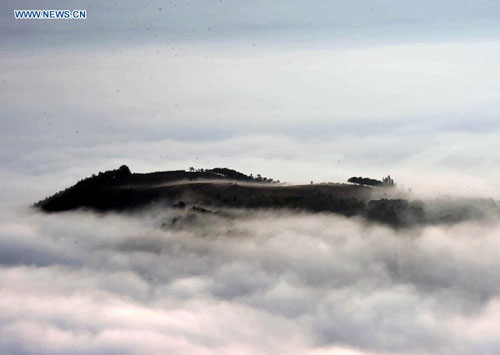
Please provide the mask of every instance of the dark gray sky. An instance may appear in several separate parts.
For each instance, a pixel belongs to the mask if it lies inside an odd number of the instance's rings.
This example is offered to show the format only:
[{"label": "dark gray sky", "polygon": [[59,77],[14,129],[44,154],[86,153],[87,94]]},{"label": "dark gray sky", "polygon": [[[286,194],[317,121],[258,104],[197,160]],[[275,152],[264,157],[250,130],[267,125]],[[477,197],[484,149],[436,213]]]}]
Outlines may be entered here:
[{"label": "dark gray sky", "polygon": [[72,42],[76,39],[92,43],[110,39],[156,43],[166,39],[202,39],[225,36],[237,38],[245,35],[250,36],[267,33],[271,36],[281,31],[285,36],[297,32],[315,31],[319,29],[334,31],[359,30],[363,37],[372,36],[374,32],[386,32],[385,39],[411,33],[394,33],[397,26],[415,26],[416,35],[422,36],[425,28],[443,27],[443,33],[432,33],[438,36],[465,32],[472,27],[493,25],[497,23],[500,12],[500,5],[493,1],[387,1],[308,1],[304,0],[290,1],[248,1],[234,0],[208,1],[196,0],[192,1],[124,1],[106,2],[70,1],[44,1],[44,8],[84,9],[88,10],[88,19],[84,21],[65,21],[61,23],[25,22],[21,25],[12,16],[12,9],[37,9],[41,4],[37,1],[6,1],[1,4],[2,39],[11,42],[21,38],[33,40],[42,40],[44,44]]}]

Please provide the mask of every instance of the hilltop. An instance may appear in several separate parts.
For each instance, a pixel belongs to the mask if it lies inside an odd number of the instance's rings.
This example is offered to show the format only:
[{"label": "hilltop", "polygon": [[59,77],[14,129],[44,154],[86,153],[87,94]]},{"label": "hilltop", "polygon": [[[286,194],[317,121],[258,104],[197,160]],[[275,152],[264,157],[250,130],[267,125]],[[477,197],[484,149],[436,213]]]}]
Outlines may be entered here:
[{"label": "hilltop", "polygon": [[[362,184],[329,183],[325,184],[287,185],[259,175],[255,177],[228,168],[196,169],[143,173],[132,173],[128,167],[124,165],[118,169],[103,172],[84,179],[70,187],[36,203],[34,206],[46,212],[59,212],[80,209],[87,209],[103,212],[112,211],[116,212],[135,211],[152,205],[185,209],[189,209],[194,213],[210,210],[238,208],[265,208],[334,213],[350,217],[359,216],[369,221],[375,221],[394,226],[405,226],[426,223],[456,222],[465,219],[480,217],[484,214],[484,201],[480,201],[478,208],[467,204],[450,206],[445,204],[439,208],[432,209],[432,215],[425,212],[431,210],[421,201],[411,201],[392,184],[385,187],[378,187]],[[487,209],[497,206],[491,206],[491,201],[487,201]]]}]

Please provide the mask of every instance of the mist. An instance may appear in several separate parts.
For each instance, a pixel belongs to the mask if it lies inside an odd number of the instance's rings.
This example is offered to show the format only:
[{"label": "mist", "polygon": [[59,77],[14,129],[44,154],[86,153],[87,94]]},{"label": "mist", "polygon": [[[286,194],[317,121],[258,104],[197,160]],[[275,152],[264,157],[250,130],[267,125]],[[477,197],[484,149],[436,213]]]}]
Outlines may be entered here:
[{"label": "mist", "polygon": [[448,225],[432,225],[398,230],[353,218],[279,210],[235,210],[216,215],[199,215],[192,219],[183,210],[151,208],[135,214],[95,214],[89,211],[47,215],[32,210],[4,215],[0,229],[0,354],[166,354],[249,354],[289,353],[294,354],[318,354],[329,351],[366,354],[391,353],[496,354],[500,349],[500,339],[491,329],[499,320],[500,259],[497,246],[500,233],[500,222],[497,217]]},{"label": "mist", "polygon": [[5,172],[15,180],[36,176],[41,183],[64,173],[67,179],[58,188],[66,187],[76,179],[126,163],[136,172],[195,167],[228,166],[247,173],[259,173],[284,181],[298,183],[317,181],[343,182],[350,176],[365,175],[377,178],[392,174],[400,184],[421,192],[463,194],[498,198],[500,176],[494,168],[500,159],[496,146],[499,139],[497,84],[490,79],[498,74],[497,59],[500,53],[500,42],[493,39],[473,41],[463,39],[441,43],[370,43],[364,46],[336,43],[334,39],[325,39],[324,43],[298,43],[291,40],[257,42],[256,47],[246,40],[129,45],[102,49],[71,47],[37,49],[35,58],[26,50],[9,50],[0,56],[2,103],[0,174]]}]

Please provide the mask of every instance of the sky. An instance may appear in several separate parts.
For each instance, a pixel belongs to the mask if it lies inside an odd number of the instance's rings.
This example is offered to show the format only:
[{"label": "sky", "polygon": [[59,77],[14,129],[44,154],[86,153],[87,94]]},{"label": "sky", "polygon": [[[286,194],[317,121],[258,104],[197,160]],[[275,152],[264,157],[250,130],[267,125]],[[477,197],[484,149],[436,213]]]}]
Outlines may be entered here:
[{"label": "sky", "polygon": [[[161,227],[179,212],[151,210],[131,216],[76,213],[46,216],[30,210],[29,205],[95,173],[127,165],[134,172],[195,168],[227,167],[292,183],[345,182],[351,175],[378,178],[390,174],[401,187],[412,189],[416,197],[469,196],[499,199],[500,177],[500,81],[500,3],[496,1],[413,1],[399,0],[359,1],[253,0],[187,1],[19,1],[0,1],[0,306],[0,354],[236,354],[273,354],[284,351],[290,354],[450,354],[499,354],[500,340],[492,330],[499,322],[500,296],[498,291],[499,219],[399,230],[329,215],[254,212],[229,218],[216,217],[172,229]],[[16,21],[13,9],[87,9],[87,20]]]},{"label": "sky", "polygon": [[[39,1],[5,1],[0,6],[0,45],[1,155],[3,180],[18,182],[22,178],[35,179],[41,184],[57,180],[56,190],[84,176],[127,163],[133,171],[225,166],[290,182],[321,181],[345,181],[348,177],[361,175],[379,178],[391,173],[400,184],[422,192],[472,194],[497,198],[500,156],[496,147],[499,136],[498,103],[497,60],[500,50],[498,23],[500,5],[493,1],[379,1],[368,4],[363,1],[248,1],[116,2],[46,2],[46,8],[87,9],[86,21],[23,21],[14,19],[13,9],[38,9]],[[44,195],[53,191],[52,186],[33,193]]]}]

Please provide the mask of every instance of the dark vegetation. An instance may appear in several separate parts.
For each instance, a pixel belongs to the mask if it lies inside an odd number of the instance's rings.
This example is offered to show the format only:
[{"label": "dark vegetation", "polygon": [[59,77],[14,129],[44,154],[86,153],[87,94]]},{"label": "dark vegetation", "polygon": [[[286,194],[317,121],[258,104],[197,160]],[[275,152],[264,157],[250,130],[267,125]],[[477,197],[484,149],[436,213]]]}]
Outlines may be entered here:
[{"label": "dark vegetation", "polygon": [[348,182],[363,185],[378,187],[391,187],[395,186],[394,180],[388,175],[388,176],[383,178],[382,181],[370,178],[360,177],[352,177],[347,180]]},{"label": "dark vegetation", "polygon": [[229,181],[264,184],[279,183],[279,179],[276,183],[273,179],[262,177],[259,173],[254,178],[252,174],[246,175],[235,170],[226,168],[198,169],[190,168],[189,171],[181,170],[148,173],[144,174],[138,173],[131,173],[127,165],[122,165],[119,169],[102,172],[79,181],[75,185],[57,193],[35,204],[35,205],[45,211],[53,212],[69,210],[85,207],[101,211],[112,210],[124,210],[136,208],[162,198],[175,198],[177,188],[165,186],[173,183],[184,186],[186,182],[207,181]]},{"label": "dark vegetation", "polygon": [[492,211],[498,212],[495,202],[490,200],[462,204],[443,202],[441,206],[437,204],[427,205],[420,201],[411,201],[398,197],[394,188],[378,188],[395,186],[394,181],[389,176],[381,181],[367,178],[352,178],[348,180],[356,184],[323,184],[291,185],[278,184],[271,179],[259,175],[255,177],[227,168],[195,169],[148,173],[147,174],[131,173],[128,167],[124,165],[118,169],[99,173],[83,180],[72,186],[54,195],[36,203],[35,206],[46,212],[56,212],[80,209],[89,209],[102,212],[111,211],[133,211],[153,204],[187,210],[195,214],[205,214],[209,211],[232,208],[253,208],[290,209],[317,212],[331,212],[350,217],[355,216],[397,227],[416,225],[426,223],[453,223],[474,218],[481,218]]},{"label": "dark vegetation", "polygon": [[211,174],[215,174],[225,179],[229,179],[233,180],[251,182],[261,182],[276,183],[280,183],[279,179],[275,181],[271,178],[262,177],[259,173],[254,178],[253,174],[247,175],[232,169],[226,168],[201,169],[196,170],[193,166],[188,170],[191,172],[198,172]]}]

